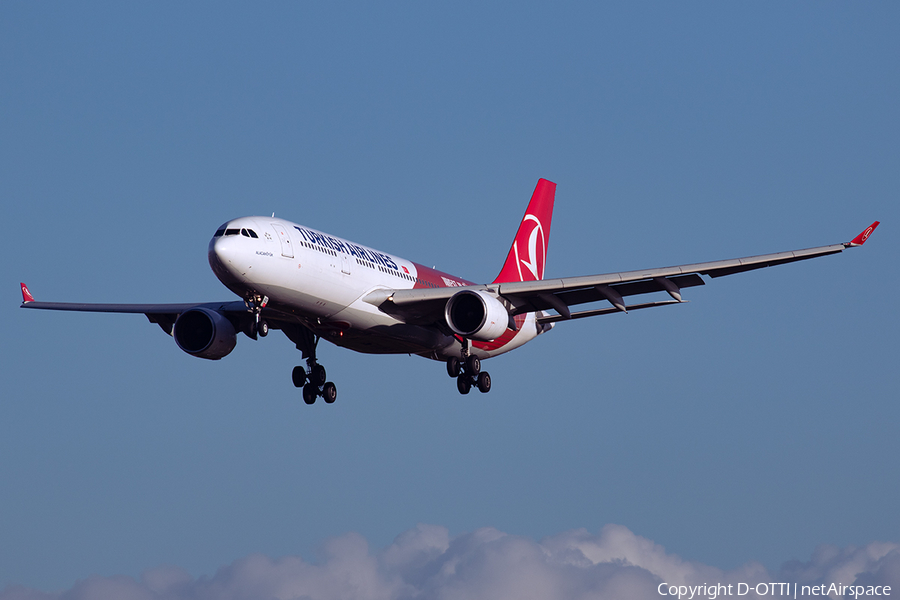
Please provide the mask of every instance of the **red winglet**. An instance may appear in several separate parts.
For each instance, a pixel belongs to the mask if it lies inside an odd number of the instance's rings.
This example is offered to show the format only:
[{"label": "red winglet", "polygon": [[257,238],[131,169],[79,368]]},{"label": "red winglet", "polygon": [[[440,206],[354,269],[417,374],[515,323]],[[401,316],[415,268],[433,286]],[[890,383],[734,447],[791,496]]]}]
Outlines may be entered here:
[{"label": "red winglet", "polygon": [[878,221],[876,221],[865,230],[853,239],[849,244],[851,246],[859,246],[863,244],[877,227],[881,223]]},{"label": "red winglet", "polygon": [[33,302],[35,301],[32,295],[24,283],[20,283],[23,297],[23,303]]}]

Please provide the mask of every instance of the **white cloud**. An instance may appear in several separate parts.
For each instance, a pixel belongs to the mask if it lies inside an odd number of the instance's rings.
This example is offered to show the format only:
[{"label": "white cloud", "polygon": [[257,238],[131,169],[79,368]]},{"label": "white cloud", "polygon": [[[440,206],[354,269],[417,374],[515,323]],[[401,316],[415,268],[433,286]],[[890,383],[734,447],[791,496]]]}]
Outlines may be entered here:
[{"label": "white cloud", "polygon": [[900,595],[900,544],[880,542],[874,542],[862,547],[851,546],[841,549],[828,545],[818,546],[809,562],[792,561],[784,564],[778,575],[784,580],[794,581],[804,585],[813,585],[837,583],[847,585],[860,585],[869,586],[888,585],[892,587],[892,595]]},{"label": "white cloud", "polygon": [[[801,584],[842,583],[848,585],[891,585],[894,593],[900,593],[900,544],[873,542],[861,548],[820,546],[808,562],[791,561],[774,576],[756,562],[728,571],[679,558],[661,546],[618,525],[606,525],[597,536],[584,530],[563,532],[539,542],[486,527],[451,539],[445,527],[421,525],[398,536],[389,547],[373,552],[364,538],[353,533],[330,539],[323,545],[322,558],[314,564],[297,557],[270,558],[261,554],[248,556],[220,569],[214,576],[194,578],[178,567],[160,567],[146,571],[138,580],[130,577],[91,577],[62,592],[50,593],[15,586],[0,592],[0,600],[443,600],[513,600],[662,599],[657,590],[660,583],[685,586],[795,581]],[[753,591],[741,598],[755,598]]]}]

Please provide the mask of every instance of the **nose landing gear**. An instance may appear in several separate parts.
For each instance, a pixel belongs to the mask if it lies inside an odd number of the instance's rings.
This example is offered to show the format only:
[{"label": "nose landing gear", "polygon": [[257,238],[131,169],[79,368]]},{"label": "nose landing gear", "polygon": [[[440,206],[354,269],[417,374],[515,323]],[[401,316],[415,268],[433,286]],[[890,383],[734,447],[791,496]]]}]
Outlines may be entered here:
[{"label": "nose landing gear", "polygon": [[248,309],[252,314],[252,318],[247,329],[245,329],[245,333],[251,338],[255,340],[259,337],[266,337],[269,331],[268,323],[261,317],[261,313],[267,304],[269,299],[265,296],[260,297],[258,294],[244,300]]}]

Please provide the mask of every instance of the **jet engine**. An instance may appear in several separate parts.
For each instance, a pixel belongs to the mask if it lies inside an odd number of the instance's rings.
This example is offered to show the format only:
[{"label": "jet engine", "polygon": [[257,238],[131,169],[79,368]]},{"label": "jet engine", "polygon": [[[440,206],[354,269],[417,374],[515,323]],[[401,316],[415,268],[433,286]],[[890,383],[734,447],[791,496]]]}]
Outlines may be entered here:
[{"label": "jet engine", "polygon": [[506,308],[496,298],[481,290],[463,290],[453,295],[448,301],[445,307],[445,318],[451,329],[457,334],[480,341],[491,341],[501,336],[507,329],[509,322],[509,314]]},{"label": "jet engine", "polygon": [[216,311],[200,307],[184,311],[174,323],[173,336],[178,346],[187,353],[200,358],[217,360],[229,354],[234,348],[236,344],[236,333],[233,325],[224,315]]}]

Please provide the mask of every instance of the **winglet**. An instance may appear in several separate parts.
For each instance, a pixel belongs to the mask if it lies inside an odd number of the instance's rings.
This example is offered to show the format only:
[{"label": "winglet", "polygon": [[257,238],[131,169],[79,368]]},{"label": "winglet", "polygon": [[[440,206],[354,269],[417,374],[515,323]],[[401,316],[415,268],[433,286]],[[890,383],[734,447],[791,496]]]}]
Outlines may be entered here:
[{"label": "winglet", "polygon": [[861,246],[878,226],[880,223],[879,221],[875,221],[874,223],[848,243],[845,244],[846,247],[850,247]]},{"label": "winglet", "polygon": [[23,299],[23,304],[35,301],[32,295],[24,283],[20,283]]}]

